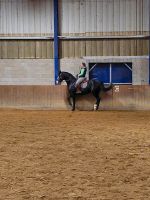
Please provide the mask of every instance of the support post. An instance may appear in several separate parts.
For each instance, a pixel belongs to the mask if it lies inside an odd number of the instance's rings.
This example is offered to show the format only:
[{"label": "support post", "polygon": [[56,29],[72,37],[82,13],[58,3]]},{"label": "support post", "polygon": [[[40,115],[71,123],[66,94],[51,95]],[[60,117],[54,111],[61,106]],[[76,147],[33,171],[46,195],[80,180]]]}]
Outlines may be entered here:
[{"label": "support post", "polygon": [[56,83],[59,71],[59,45],[58,30],[58,0],[53,0],[54,10],[54,75],[55,85]]}]

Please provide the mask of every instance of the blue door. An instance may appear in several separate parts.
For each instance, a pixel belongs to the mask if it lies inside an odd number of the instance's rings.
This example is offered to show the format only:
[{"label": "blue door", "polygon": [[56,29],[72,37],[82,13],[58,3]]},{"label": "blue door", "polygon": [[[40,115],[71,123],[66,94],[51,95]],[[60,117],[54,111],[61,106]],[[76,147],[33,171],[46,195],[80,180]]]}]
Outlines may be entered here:
[{"label": "blue door", "polygon": [[112,83],[123,84],[132,84],[132,63],[114,63],[110,66],[112,66],[112,71],[111,75],[112,79]]},{"label": "blue door", "polygon": [[124,84],[132,84],[132,63],[100,63],[94,64],[96,63],[90,63],[89,68],[89,79],[95,79],[101,81],[103,81],[105,83]]},{"label": "blue door", "polygon": [[110,70],[109,65],[111,64],[107,63],[100,63],[94,64],[96,63],[90,63],[89,74],[89,79],[95,79],[101,81],[105,83],[109,83],[110,81]]}]

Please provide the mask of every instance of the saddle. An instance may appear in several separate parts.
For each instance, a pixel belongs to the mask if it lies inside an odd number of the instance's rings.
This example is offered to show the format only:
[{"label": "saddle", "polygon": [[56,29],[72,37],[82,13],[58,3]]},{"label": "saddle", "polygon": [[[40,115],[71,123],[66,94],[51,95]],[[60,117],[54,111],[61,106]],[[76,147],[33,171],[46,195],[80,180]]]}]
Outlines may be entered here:
[{"label": "saddle", "polygon": [[82,83],[81,81],[80,88],[83,89],[87,87],[87,85],[88,81],[86,77]]},{"label": "saddle", "polygon": [[82,89],[86,88],[88,83],[88,81],[86,77],[79,85],[77,88],[76,94],[77,93],[81,93],[82,91]]}]

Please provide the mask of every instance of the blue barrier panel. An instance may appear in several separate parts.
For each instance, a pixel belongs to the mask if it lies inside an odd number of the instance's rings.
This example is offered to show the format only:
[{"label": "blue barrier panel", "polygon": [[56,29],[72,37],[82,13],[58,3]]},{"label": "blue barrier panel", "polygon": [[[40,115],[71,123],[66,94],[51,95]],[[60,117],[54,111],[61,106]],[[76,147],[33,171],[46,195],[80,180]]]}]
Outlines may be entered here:
[{"label": "blue barrier panel", "polygon": [[125,84],[132,84],[132,63],[113,63],[112,66],[112,75],[111,73],[112,79],[112,83]]},{"label": "blue barrier panel", "polygon": [[[98,65],[97,63],[90,72],[89,75],[89,79],[95,79],[101,81],[105,83],[109,83],[110,81],[110,72],[109,65],[111,64],[107,63],[98,63]],[[90,68],[93,68],[91,67],[95,65],[94,64],[90,64]]]},{"label": "blue barrier panel", "polygon": [[103,83],[108,83],[123,84],[132,84],[132,63],[100,63],[94,64],[96,63],[90,63],[89,70],[90,71],[89,75],[89,79],[95,79],[101,81],[105,82]]}]

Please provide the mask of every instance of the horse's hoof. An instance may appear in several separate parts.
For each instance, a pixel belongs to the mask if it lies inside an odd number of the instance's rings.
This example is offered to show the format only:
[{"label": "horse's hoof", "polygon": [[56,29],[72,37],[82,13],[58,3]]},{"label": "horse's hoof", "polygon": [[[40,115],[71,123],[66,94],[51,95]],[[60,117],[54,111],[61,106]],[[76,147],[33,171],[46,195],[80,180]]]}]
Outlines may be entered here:
[{"label": "horse's hoof", "polygon": [[94,104],[94,110],[95,112],[98,108],[97,109],[97,104]]}]

